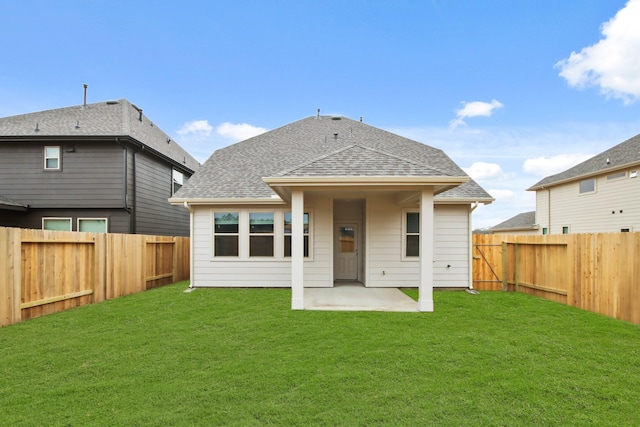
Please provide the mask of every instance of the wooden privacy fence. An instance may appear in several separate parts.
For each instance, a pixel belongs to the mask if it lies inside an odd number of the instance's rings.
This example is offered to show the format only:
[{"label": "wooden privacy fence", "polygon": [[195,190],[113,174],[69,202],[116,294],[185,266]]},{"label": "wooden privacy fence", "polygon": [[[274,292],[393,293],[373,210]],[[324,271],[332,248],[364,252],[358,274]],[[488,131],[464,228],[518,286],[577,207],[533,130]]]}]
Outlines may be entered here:
[{"label": "wooden privacy fence", "polygon": [[640,263],[636,261],[640,255],[640,233],[604,233],[598,234],[544,235],[473,235],[473,287],[479,290],[502,290],[523,292],[620,319],[640,324]]},{"label": "wooden privacy fence", "polygon": [[67,232],[9,228],[0,227],[0,326],[6,325],[79,306],[116,298],[189,278],[189,238],[184,237]]}]

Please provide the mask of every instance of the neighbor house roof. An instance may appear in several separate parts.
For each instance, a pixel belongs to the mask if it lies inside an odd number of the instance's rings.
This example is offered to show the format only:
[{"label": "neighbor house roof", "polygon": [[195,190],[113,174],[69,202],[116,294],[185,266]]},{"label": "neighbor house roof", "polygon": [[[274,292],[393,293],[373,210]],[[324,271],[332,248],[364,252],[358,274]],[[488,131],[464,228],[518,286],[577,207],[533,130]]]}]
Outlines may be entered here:
[{"label": "neighbor house roof", "polygon": [[199,166],[198,161],[145,116],[140,109],[125,99],[62,108],[0,118],[0,141],[5,140],[45,139],[53,137],[69,137],[75,139],[80,139],[90,137],[129,137],[167,158],[183,165],[192,171],[196,171]]},{"label": "neighbor house roof", "polygon": [[459,186],[438,194],[438,198],[454,201],[475,201],[490,203],[494,199],[476,183],[441,150],[426,145],[348,118],[331,116],[312,116],[218,150],[201,166],[198,172],[171,199],[175,204],[182,201],[213,200],[270,199],[276,194],[266,182],[265,177],[275,181],[289,179],[319,177],[348,180],[357,177],[406,177],[407,181],[419,177],[442,177],[444,181],[456,181]]},{"label": "neighbor house roof", "polygon": [[530,191],[538,190],[543,188],[593,176],[637,165],[640,165],[640,134],[639,134],[563,172],[546,177],[527,189]]},{"label": "neighbor house roof", "polygon": [[489,229],[491,231],[513,231],[522,230],[535,229],[535,210],[534,211],[521,213]]},{"label": "neighbor house roof", "polygon": [[28,207],[28,205],[8,198],[4,197],[0,195],[0,209],[11,210],[26,210]]}]

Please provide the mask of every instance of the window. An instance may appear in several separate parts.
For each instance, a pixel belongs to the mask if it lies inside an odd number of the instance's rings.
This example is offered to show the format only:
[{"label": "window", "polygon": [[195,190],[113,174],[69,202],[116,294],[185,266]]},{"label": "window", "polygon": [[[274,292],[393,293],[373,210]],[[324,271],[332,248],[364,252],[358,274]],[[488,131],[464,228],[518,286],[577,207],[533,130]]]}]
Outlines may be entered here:
[{"label": "window", "polygon": [[172,173],[172,194],[175,194],[184,184],[184,174],[181,172],[173,168]]},{"label": "window", "polygon": [[631,230],[631,228],[629,227],[625,228],[621,228],[621,230],[619,231],[624,232],[630,232]]},{"label": "window", "polygon": [[418,212],[406,212],[405,235],[405,257],[419,257],[420,233],[420,220]]},{"label": "window", "polygon": [[609,181],[618,179],[625,178],[626,176],[626,172],[620,172],[618,173],[612,174],[607,176],[607,180]]},{"label": "window", "polygon": [[107,219],[101,218],[78,218],[78,225],[77,230],[80,232],[94,232],[107,233]]},{"label": "window", "polygon": [[44,170],[61,170],[60,163],[60,146],[44,146]]},{"label": "window", "polygon": [[589,178],[591,179],[587,179],[580,181],[579,186],[579,190],[580,194],[591,193],[595,192],[595,178]]},{"label": "window", "polygon": [[72,231],[71,222],[71,218],[42,218],[42,226],[43,230],[67,231]]},{"label": "window", "polygon": [[239,216],[238,212],[214,212],[214,256],[219,257],[238,257],[238,242],[239,230],[238,226],[239,220]]},{"label": "window", "polygon": [[[291,212],[284,212],[284,257],[291,257],[291,246],[292,216]],[[309,229],[309,213],[303,213],[303,220],[304,228],[303,232],[304,236],[304,257],[309,257],[309,236],[310,238]]]},{"label": "window", "polygon": [[249,257],[274,257],[274,212],[250,212],[249,217]]},{"label": "window", "polygon": [[542,234],[545,235],[549,234],[548,233],[548,228],[546,227],[545,226],[542,230]]},{"label": "window", "polygon": [[563,226],[562,229],[562,234],[569,234],[569,226]]}]

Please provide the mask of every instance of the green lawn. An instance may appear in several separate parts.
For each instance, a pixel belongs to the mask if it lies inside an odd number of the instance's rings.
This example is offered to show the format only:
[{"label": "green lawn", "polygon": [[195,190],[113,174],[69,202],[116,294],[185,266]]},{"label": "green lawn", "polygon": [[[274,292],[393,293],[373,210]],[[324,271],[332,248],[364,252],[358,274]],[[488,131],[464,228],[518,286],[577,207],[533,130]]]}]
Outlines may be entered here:
[{"label": "green lawn", "polygon": [[0,329],[0,425],[128,425],[342,426],[507,425],[640,425],[640,327],[522,294],[491,292],[472,295],[462,292],[435,292],[435,313],[330,312],[291,311],[289,289],[210,289],[184,293],[185,282],[29,321]]}]

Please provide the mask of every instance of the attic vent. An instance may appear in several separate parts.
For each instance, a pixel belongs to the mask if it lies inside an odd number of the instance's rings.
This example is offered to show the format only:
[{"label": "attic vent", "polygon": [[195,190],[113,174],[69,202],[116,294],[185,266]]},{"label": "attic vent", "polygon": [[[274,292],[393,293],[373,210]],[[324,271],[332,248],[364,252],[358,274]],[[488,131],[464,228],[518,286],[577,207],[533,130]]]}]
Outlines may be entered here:
[{"label": "attic vent", "polygon": [[335,120],[341,120],[341,117],[339,116],[334,116],[330,119]]},{"label": "attic vent", "polygon": [[113,101],[106,101],[106,104],[109,105],[115,105],[119,104],[119,101],[115,101],[111,100]]}]

